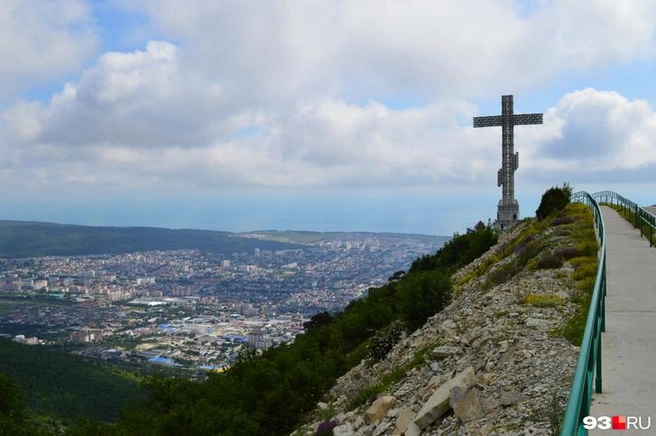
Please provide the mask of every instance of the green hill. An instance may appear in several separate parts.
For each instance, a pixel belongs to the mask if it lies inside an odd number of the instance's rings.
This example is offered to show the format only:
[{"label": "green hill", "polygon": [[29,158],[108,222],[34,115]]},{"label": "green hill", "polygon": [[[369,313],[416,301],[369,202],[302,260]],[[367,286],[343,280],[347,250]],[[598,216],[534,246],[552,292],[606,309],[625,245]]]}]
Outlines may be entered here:
[{"label": "green hill", "polygon": [[241,237],[232,233],[205,230],[173,229],[146,227],[97,227],[36,222],[0,221],[0,257],[15,258],[60,255],[80,255],[114,253],[125,253],[142,251],[186,249],[198,249],[204,252],[227,254],[238,252],[251,252],[256,248],[267,250],[276,250],[298,248],[298,245],[274,241],[267,241]]},{"label": "green hill", "polygon": [[0,337],[0,371],[15,381],[24,391],[28,405],[35,413],[56,416],[64,420],[75,420],[78,416],[82,416],[102,421],[113,421],[118,418],[120,410],[144,398],[144,393],[136,377],[114,366],[97,362],[92,362],[64,353],[48,351],[40,347],[18,344]]}]

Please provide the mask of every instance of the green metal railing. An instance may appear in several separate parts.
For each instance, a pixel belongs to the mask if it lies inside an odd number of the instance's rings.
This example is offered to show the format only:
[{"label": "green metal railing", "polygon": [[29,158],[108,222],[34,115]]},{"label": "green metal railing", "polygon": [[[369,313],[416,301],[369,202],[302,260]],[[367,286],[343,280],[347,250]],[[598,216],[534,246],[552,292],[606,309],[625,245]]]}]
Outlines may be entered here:
[{"label": "green metal railing", "polygon": [[587,435],[587,431],[583,426],[583,418],[589,415],[592,396],[593,380],[595,392],[602,393],[601,332],[605,330],[606,263],[606,242],[604,222],[598,203],[593,196],[586,192],[577,192],[572,195],[572,201],[586,203],[594,214],[594,220],[600,244],[600,248],[598,253],[599,265],[579,357],[570,392],[570,396],[561,429],[560,436]]},{"label": "green metal railing", "polygon": [[656,233],[656,216],[649,212],[632,201],[612,191],[600,191],[591,195],[596,199],[602,203],[609,203],[611,206],[616,205],[620,211],[635,227],[640,229],[641,235],[646,237],[649,241],[650,247],[654,247],[654,236]]}]

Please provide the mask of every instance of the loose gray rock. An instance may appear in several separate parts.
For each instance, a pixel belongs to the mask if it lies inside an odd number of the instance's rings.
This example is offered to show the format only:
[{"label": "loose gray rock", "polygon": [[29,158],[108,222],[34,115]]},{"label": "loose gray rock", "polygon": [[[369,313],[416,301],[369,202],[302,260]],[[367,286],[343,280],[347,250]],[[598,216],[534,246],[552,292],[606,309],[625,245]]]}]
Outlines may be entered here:
[{"label": "loose gray rock", "polygon": [[355,435],[355,431],[352,424],[350,423],[346,423],[337,426],[333,428],[333,436],[353,436]]},{"label": "loose gray rock", "polygon": [[432,353],[433,357],[440,359],[441,359],[452,356],[453,355],[458,354],[461,352],[460,348],[451,346],[443,346],[433,349]]}]

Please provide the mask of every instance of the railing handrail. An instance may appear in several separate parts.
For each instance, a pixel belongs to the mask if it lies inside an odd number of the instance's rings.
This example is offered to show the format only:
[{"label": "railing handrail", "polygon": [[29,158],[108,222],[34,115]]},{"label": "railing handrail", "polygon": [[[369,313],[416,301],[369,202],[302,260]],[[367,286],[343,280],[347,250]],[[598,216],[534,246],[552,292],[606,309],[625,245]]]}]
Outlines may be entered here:
[{"label": "railing handrail", "polygon": [[602,214],[598,204],[594,197],[586,192],[577,192],[572,195],[572,201],[587,203],[593,213],[600,243],[600,248],[598,253],[599,263],[594,288],[579,356],[571,388],[567,407],[561,428],[561,436],[587,435],[587,431],[583,426],[583,418],[589,415],[592,396],[592,383],[594,378],[596,392],[600,393],[602,389],[601,352],[601,333],[605,328],[605,305],[604,300],[606,293],[606,245],[605,228]]}]

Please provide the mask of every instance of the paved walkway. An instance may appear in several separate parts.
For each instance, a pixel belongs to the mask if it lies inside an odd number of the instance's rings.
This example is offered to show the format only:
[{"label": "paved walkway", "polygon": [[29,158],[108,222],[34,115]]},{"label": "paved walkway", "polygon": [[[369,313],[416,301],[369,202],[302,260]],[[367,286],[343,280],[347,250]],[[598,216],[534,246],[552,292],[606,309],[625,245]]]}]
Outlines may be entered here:
[{"label": "paved walkway", "polygon": [[[640,237],[640,233],[609,207],[601,207],[606,226],[607,270],[606,330],[602,335],[602,357],[603,393],[593,395],[591,417],[620,415],[642,417],[643,426],[647,424],[647,417],[651,418],[651,430],[628,430],[617,434],[626,435],[656,435],[656,249],[650,248],[647,240]],[[616,432],[595,430],[590,435],[608,435]]]}]

